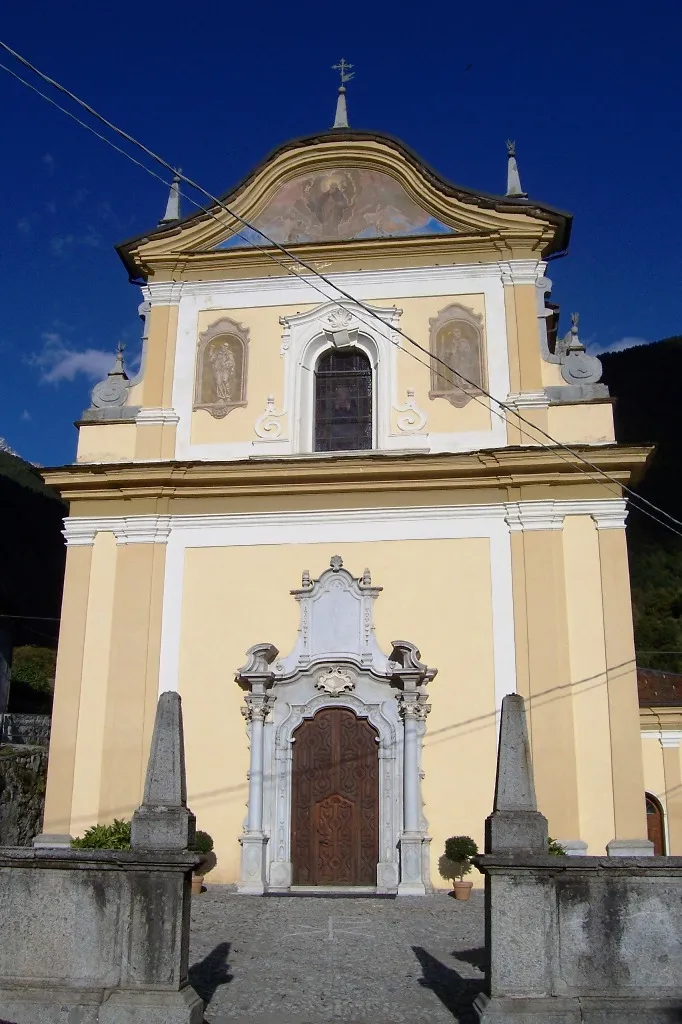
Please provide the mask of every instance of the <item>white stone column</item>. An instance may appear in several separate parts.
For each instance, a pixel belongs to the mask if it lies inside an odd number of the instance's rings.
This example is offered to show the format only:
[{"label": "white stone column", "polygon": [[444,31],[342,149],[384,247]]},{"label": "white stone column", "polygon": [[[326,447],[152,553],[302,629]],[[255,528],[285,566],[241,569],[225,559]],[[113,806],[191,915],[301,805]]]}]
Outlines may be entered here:
[{"label": "white stone column", "polygon": [[426,891],[423,879],[423,865],[422,848],[424,836],[421,824],[422,811],[421,784],[419,757],[419,726],[428,712],[429,706],[420,699],[417,692],[403,694],[401,702],[401,712],[404,722],[403,775],[403,829],[400,842],[401,855],[399,895],[424,895]]},{"label": "white stone column", "polygon": [[263,812],[263,731],[264,721],[267,710],[264,698],[251,697],[242,711],[251,723],[250,742],[250,755],[247,828],[247,832],[262,832]]},{"label": "white stone column", "polygon": [[242,708],[242,713],[250,724],[250,758],[248,800],[247,827],[240,840],[242,846],[241,867],[241,874],[238,891],[245,894],[261,895],[265,892],[266,876],[266,849],[268,840],[263,831],[263,728],[268,709],[267,696],[251,694],[246,697],[246,706]]},{"label": "white stone column", "polygon": [[420,706],[415,703],[404,703],[402,708],[404,721],[404,832],[418,832],[420,827],[420,786],[418,748],[418,723],[420,719]]},{"label": "white stone column", "polygon": [[264,724],[270,705],[270,693],[274,680],[272,665],[279,653],[276,647],[270,644],[257,644],[247,650],[248,662],[237,674],[236,681],[245,692],[245,705],[241,712],[250,724],[250,760],[248,796],[247,824],[244,833],[240,838],[242,848],[240,880],[238,884],[238,891],[245,894],[262,895],[266,890],[267,868],[266,852],[268,837],[263,831],[264,732]]}]

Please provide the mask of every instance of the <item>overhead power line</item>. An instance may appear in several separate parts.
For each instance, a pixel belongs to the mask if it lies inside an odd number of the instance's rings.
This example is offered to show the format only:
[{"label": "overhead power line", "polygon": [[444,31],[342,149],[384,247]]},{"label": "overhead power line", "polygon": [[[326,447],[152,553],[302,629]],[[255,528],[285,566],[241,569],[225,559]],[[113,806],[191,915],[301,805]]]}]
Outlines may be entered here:
[{"label": "overhead power line", "polygon": [[[282,245],[269,237],[196,182],[173,167],[170,163],[102,115],[74,93],[41,71],[0,39],[0,46],[45,82],[66,96],[115,133],[129,142],[188,185],[194,188],[240,223],[264,238],[267,243],[281,252],[296,265],[303,267],[342,296],[362,309],[385,328],[387,324],[374,310]],[[581,471],[592,480],[595,473],[616,486],[618,497],[624,491],[631,496],[633,507],[677,535],[682,534],[636,503],[641,502],[680,527],[682,522],[619,481],[566,444],[558,440],[518,412],[514,407],[496,398],[484,388],[470,380],[423,346],[399,327],[391,327],[392,331],[398,334],[430,359],[427,363],[410,353],[421,364],[431,369],[433,362],[441,364],[448,372],[448,377],[440,376],[466,393],[471,394],[452,378],[453,373],[505,411],[503,417],[490,407],[490,412],[509,422],[506,418],[510,413],[531,429],[532,433],[514,424],[520,431],[542,447],[557,454],[556,448],[561,448],[593,471],[589,474]],[[167,181],[79,118],[0,62],[0,67],[13,77],[152,176],[169,186]],[[300,274],[250,238],[244,238],[247,243],[261,252],[300,280]],[[190,197],[180,193],[206,215],[222,224],[221,220]],[[331,302],[339,300],[324,292],[310,280],[304,281]],[[553,449],[538,441],[538,433],[552,442]],[[480,402],[480,398],[475,394],[470,396]],[[397,345],[402,352],[409,351]]]}]

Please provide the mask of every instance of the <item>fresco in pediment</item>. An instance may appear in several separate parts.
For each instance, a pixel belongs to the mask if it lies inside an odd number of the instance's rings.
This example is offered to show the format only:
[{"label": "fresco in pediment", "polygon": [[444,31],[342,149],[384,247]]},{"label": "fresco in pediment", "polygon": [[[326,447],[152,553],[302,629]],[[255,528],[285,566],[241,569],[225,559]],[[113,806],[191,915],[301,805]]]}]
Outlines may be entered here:
[{"label": "fresco in pediment", "polygon": [[252,243],[263,244],[263,235],[281,244],[413,236],[454,233],[454,229],[445,225],[415,203],[400,184],[386,173],[366,168],[341,167],[299,176],[282,186],[252,223],[254,228],[245,228],[219,245],[218,248],[236,248]]}]

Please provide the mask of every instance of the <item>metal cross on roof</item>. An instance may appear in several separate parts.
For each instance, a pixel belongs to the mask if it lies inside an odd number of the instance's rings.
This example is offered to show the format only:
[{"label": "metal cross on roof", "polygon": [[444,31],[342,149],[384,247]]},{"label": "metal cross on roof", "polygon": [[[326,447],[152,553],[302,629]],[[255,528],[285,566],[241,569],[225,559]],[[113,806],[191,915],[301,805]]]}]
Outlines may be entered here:
[{"label": "metal cross on roof", "polygon": [[332,69],[340,71],[341,86],[345,85],[345,83],[351,80],[354,76],[354,72],[351,71],[354,65],[347,63],[343,57],[337,65],[332,66]]}]

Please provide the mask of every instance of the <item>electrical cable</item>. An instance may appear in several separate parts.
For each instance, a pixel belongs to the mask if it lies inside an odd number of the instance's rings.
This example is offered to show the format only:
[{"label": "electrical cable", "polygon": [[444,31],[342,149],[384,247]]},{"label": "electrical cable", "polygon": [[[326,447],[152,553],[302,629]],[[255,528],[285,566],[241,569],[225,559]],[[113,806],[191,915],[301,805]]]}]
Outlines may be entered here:
[{"label": "electrical cable", "polygon": [[[303,267],[345,298],[366,311],[374,319],[386,327],[385,321],[368,306],[274,240],[252,225],[224,203],[129,134],[116,126],[75,94],[42,72],[0,39],[0,46],[49,85],[64,94],[111,130],[138,148],[185,183],[199,192],[243,225],[256,233],[298,265]],[[618,497],[625,492],[682,528],[682,522],[610,475],[566,444],[557,440],[540,427],[528,420],[512,406],[496,398],[484,388],[469,380],[398,327],[390,328],[430,358],[431,364],[416,360],[429,368],[434,361],[444,366],[450,376],[446,378],[439,374],[444,379],[470,394],[451,378],[454,374],[479,391],[508,414],[516,416],[519,421],[532,428],[533,434],[523,430],[516,424],[516,428],[546,449],[556,452],[556,447],[561,447],[574,458],[586,465],[595,473],[617,486]],[[0,68],[47,101],[151,175],[168,186],[168,182],[69,111],[58,104],[5,65],[0,63]],[[235,233],[240,237],[244,237],[245,241],[301,280],[300,274],[240,232]],[[208,216],[223,224],[214,214],[178,190],[180,194]],[[662,525],[668,525],[632,501],[633,507]],[[339,301],[333,296],[329,296],[310,281],[304,280],[329,301]],[[537,441],[537,434],[544,436],[553,444],[553,449]],[[675,534],[682,536],[678,531],[668,527]],[[481,402],[477,395],[470,396]],[[402,352],[407,350],[398,345]]]}]

